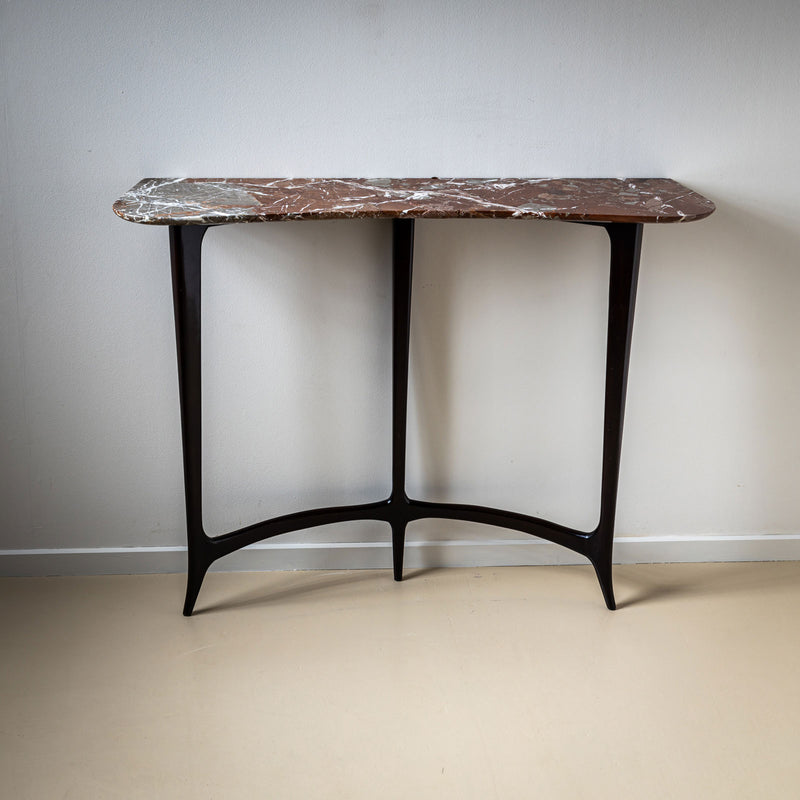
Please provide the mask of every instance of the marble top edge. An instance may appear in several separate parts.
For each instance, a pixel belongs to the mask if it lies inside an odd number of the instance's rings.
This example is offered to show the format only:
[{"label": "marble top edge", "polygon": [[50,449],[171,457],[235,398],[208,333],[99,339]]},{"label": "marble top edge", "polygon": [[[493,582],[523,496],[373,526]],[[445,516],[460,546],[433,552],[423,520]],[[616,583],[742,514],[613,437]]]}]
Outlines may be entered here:
[{"label": "marble top edge", "polygon": [[159,225],[206,225],[283,220],[375,218],[467,218],[556,219],[579,221],[660,223],[694,221],[709,216],[716,208],[711,201],[672,179],[660,178],[433,178],[148,178],[139,182],[113,205],[115,214],[131,222]]}]

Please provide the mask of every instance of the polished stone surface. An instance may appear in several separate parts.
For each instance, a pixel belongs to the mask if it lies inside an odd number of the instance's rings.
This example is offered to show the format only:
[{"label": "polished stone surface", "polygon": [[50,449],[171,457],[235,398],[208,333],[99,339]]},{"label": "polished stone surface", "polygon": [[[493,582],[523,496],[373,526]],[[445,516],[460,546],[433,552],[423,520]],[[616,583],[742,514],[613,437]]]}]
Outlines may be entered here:
[{"label": "polished stone surface", "polygon": [[116,215],[132,222],[161,225],[194,225],[305,219],[374,218],[520,218],[612,222],[660,223],[693,221],[708,216],[716,208],[711,201],[673,180],[661,178],[635,179],[307,179],[247,179],[155,178],[142,180],[113,204]]}]

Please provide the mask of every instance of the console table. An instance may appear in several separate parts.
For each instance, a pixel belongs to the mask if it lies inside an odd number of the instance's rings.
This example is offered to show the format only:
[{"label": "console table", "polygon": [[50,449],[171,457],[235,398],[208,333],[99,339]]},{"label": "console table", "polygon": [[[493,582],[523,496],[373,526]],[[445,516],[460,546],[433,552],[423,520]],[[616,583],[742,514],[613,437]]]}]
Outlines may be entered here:
[{"label": "console table", "polygon": [[[115,214],[130,222],[169,226],[181,414],[188,549],[188,579],[183,614],[191,615],[205,574],[214,561],[245,546],[283,533],[333,523],[357,520],[381,520],[391,525],[394,579],[401,580],[406,525],[422,518],[444,518],[494,525],[541,537],[585,556],[594,566],[607,607],[615,609],[612,579],[612,553],[627,377],[643,224],[697,221],[713,213],[714,203],[677,182],[665,179],[210,179],[144,179],[114,203]],[[475,505],[424,502],[408,497],[405,490],[408,375],[414,219],[498,218],[559,220],[604,227],[610,237],[610,277],[606,358],[600,514],[596,528],[588,533],[524,514]],[[201,244],[207,227],[235,223],[379,217],[392,220],[393,274],[392,432],[391,495],[373,503],[314,509],[271,519],[211,538],[204,532],[202,516],[201,387]]]}]

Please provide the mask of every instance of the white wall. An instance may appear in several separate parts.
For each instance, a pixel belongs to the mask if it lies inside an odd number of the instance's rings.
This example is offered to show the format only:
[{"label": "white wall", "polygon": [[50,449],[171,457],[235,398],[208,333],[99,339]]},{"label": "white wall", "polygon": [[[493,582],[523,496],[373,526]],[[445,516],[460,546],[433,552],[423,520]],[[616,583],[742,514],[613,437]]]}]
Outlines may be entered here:
[{"label": "white wall", "polygon": [[[79,567],[0,556],[4,571],[89,568],[89,555],[138,545],[157,555],[144,568],[180,567],[184,525],[176,374],[166,229],[125,224],[110,212],[115,197],[144,176],[669,176],[713,198],[719,210],[705,223],[646,228],[631,370],[618,521],[621,548],[638,541],[640,557],[799,557],[800,509],[800,224],[796,217],[800,130],[800,6],[793,0],[758,2],[511,2],[232,2],[10,0],[0,7],[3,101],[0,297],[0,550],[85,549]],[[430,221],[417,223],[409,487],[418,496],[498,504],[588,528],[595,518],[599,488],[600,422],[607,245],[602,231],[552,223]],[[387,223],[361,221],[244,226],[213,230],[206,238],[205,331],[208,526],[213,533],[309,505],[377,499],[389,488],[389,231]],[[279,550],[256,564],[339,566],[369,563],[369,547]],[[409,533],[418,540],[515,540],[518,535],[453,523],[420,522]],[[387,542],[389,530],[374,522],[285,537],[284,542]],[[415,550],[418,563],[509,558],[465,546]]]}]

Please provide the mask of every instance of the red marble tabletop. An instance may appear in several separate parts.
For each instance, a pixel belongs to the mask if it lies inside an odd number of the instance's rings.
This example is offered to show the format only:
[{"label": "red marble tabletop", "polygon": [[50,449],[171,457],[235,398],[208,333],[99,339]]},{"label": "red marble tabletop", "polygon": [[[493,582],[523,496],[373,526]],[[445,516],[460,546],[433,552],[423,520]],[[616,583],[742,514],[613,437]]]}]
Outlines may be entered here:
[{"label": "red marble tabletop", "polygon": [[596,178],[578,179],[411,179],[285,179],[154,178],[142,180],[113,205],[116,215],[133,222],[160,225],[198,225],[302,219],[378,218],[506,218],[648,223],[686,222],[701,219],[713,213],[715,206],[710,200],[671,179],[657,178],[629,179]]}]

